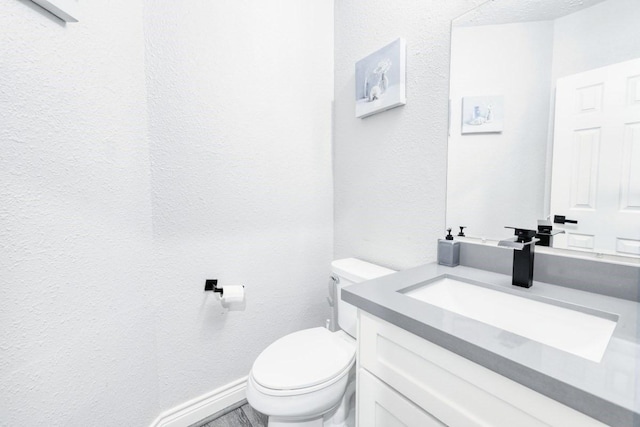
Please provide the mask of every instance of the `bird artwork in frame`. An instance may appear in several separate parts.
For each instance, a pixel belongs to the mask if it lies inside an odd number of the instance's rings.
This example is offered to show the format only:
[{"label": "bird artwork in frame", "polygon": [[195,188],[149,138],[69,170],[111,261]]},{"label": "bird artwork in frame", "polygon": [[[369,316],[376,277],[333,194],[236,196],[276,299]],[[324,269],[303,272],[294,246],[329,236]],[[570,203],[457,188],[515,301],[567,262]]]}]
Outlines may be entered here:
[{"label": "bird artwork in frame", "polygon": [[504,103],[504,96],[474,96],[472,97],[464,97],[462,101],[462,134],[483,133],[498,133],[503,131]]},{"label": "bird artwork in frame", "polygon": [[362,118],[406,104],[406,44],[404,39],[400,38],[362,59],[356,63],[355,71],[356,93],[356,118]]}]

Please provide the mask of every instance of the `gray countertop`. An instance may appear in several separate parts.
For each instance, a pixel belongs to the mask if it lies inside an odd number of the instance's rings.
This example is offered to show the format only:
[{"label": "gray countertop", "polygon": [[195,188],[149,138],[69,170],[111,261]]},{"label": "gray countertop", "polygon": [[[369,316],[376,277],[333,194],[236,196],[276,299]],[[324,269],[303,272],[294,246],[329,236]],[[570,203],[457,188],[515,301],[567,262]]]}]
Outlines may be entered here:
[{"label": "gray countertop", "polygon": [[[517,382],[607,424],[618,427],[631,426],[640,427],[640,303],[535,281],[531,289],[512,287],[511,276],[463,266],[451,268],[435,264],[421,266],[344,288],[342,292],[342,299],[380,318],[445,348]],[[439,308],[398,292],[444,274],[488,284],[516,295],[539,297],[606,312],[619,316],[615,330],[601,362],[596,363],[520,336]]]}]

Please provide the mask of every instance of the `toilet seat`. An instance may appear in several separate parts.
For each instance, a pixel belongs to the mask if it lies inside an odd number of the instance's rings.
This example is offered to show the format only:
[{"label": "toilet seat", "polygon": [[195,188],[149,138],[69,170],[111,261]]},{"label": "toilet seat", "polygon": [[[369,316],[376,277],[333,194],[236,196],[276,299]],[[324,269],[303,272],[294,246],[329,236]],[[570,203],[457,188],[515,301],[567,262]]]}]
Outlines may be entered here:
[{"label": "toilet seat", "polygon": [[353,365],[352,363],[332,379],[324,383],[318,384],[314,386],[289,390],[272,389],[263,386],[258,383],[252,373],[250,378],[255,389],[266,395],[273,396],[295,396],[312,393],[319,390],[325,389],[340,381],[348,375]]},{"label": "toilet seat", "polygon": [[324,328],[318,327],[295,332],[279,339],[266,348],[255,361],[251,373],[251,377],[256,388],[262,393],[274,396],[288,396],[309,393],[328,387],[346,377],[355,362],[356,340],[341,331],[331,332]]},{"label": "toilet seat", "polygon": [[335,408],[340,402],[345,393],[350,376],[348,374],[342,376],[339,380],[330,385],[319,387],[317,391],[302,393],[299,389],[295,392],[289,391],[290,395],[276,395],[277,391],[269,390],[265,394],[250,375],[247,381],[247,385],[246,396],[252,407],[258,411],[271,416],[287,418],[291,420],[301,418],[306,419],[319,417]]}]

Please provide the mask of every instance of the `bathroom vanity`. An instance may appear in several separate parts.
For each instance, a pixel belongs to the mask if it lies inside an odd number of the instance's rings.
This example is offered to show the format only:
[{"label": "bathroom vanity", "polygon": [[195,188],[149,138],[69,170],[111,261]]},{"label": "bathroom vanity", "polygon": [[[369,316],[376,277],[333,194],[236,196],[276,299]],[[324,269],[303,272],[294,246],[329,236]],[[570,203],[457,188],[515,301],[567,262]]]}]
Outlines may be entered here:
[{"label": "bathroom vanity", "polygon": [[[359,308],[357,417],[359,426],[546,426],[640,426],[640,306],[637,302],[534,281],[531,289],[514,288],[508,275],[462,266],[452,268],[434,264],[428,264],[343,289],[342,298]],[[430,286],[444,279],[478,287],[480,293],[466,301],[458,295],[448,293],[453,287],[446,281],[440,290]],[[503,305],[518,306],[513,312],[482,310],[482,299],[492,299],[495,293],[497,310]],[[537,314],[547,325],[511,329],[510,323],[534,322]],[[600,343],[589,349],[589,332],[602,333]],[[521,308],[512,297],[525,299]]]}]

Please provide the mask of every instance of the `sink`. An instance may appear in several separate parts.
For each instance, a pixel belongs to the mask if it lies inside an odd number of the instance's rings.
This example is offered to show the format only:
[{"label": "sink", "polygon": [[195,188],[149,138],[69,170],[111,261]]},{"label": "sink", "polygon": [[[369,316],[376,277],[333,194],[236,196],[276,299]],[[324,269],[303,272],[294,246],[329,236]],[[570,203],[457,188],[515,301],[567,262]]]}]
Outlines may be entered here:
[{"label": "sink", "polygon": [[448,275],[442,275],[424,284],[401,291],[408,296],[446,310],[513,333],[597,363],[601,361],[617,322],[617,316],[583,307],[568,308],[569,304],[534,296],[520,296]]}]

